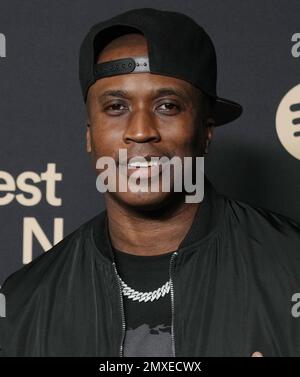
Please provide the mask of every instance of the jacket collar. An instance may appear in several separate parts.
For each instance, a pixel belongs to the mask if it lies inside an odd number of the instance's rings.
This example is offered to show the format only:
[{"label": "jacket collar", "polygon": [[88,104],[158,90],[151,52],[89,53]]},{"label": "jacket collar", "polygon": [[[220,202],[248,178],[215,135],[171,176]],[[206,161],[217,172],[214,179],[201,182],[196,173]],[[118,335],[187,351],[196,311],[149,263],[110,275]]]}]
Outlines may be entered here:
[{"label": "jacket collar", "polygon": [[[192,224],[189,230],[178,248],[178,252],[181,253],[185,250],[197,245],[200,242],[204,242],[214,236],[220,228],[220,226],[224,217],[225,205],[225,197],[217,191],[209,180],[205,174],[204,187],[204,198],[199,206]],[[114,256],[109,231],[107,214],[107,210],[105,210],[92,219],[91,234],[90,234],[92,243],[97,250],[106,261],[114,262]]]}]

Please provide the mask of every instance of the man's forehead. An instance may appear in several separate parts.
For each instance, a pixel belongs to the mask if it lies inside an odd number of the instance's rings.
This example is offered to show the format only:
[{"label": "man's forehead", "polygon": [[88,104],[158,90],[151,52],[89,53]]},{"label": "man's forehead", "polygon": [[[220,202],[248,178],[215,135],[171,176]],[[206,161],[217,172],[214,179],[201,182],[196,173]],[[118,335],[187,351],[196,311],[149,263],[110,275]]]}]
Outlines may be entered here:
[{"label": "man's forehead", "polygon": [[135,74],[131,73],[129,74],[109,77],[99,80],[90,88],[90,92],[96,97],[101,100],[110,96],[115,97],[133,98],[139,96],[140,98],[145,97],[153,98],[161,96],[176,96],[182,99],[184,102],[189,102],[196,97],[196,89],[190,84],[183,80],[168,76],[159,75],[151,73],[137,73]]}]

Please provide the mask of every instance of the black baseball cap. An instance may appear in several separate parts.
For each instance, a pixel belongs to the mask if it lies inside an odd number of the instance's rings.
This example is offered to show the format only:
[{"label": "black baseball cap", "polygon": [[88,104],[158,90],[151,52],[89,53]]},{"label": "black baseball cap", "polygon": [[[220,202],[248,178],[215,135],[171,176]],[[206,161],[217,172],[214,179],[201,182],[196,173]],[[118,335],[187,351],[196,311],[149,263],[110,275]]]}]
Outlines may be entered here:
[{"label": "black baseball cap", "polygon": [[[213,100],[213,115],[217,126],[231,122],[240,116],[242,112],[242,106],[235,102],[218,96],[216,92],[217,72],[217,65],[215,48],[211,39],[204,29],[191,18],[184,14],[176,12],[149,8],[137,8],[126,12],[92,26],[81,44],[79,58],[79,77],[83,97],[86,102],[89,87],[99,79],[113,75],[126,74],[133,72],[149,72],[155,74],[170,76],[184,80],[192,84]],[[148,57],[131,57],[97,64],[97,58],[102,49],[116,37],[137,31],[145,36],[148,46]]]}]

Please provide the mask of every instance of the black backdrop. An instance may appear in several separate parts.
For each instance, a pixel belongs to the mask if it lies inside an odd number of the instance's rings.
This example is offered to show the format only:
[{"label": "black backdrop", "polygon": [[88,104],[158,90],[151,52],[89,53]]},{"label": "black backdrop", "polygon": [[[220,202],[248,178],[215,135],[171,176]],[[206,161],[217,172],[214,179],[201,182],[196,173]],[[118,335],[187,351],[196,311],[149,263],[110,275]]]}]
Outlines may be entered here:
[{"label": "black backdrop", "polygon": [[[100,0],[0,0],[0,104],[0,284],[11,273],[41,253],[104,208],[103,199],[96,189],[94,171],[85,149],[85,110],[81,96],[78,78],[78,50],[83,37],[92,24],[133,7],[150,7],[181,11],[197,20],[210,34],[216,46],[218,61],[218,94],[240,102],[245,108],[241,118],[235,122],[215,130],[214,137],[205,166],[207,175],[218,190],[234,198],[281,213],[300,221],[300,137],[292,142],[299,152],[292,154],[281,143],[276,130],[276,112],[283,97],[300,83],[300,0],[278,0],[250,1],[226,0],[192,1]],[[300,130],[300,125],[292,125],[286,116],[286,123],[280,126]],[[298,90],[289,101],[300,102],[300,95]]]}]

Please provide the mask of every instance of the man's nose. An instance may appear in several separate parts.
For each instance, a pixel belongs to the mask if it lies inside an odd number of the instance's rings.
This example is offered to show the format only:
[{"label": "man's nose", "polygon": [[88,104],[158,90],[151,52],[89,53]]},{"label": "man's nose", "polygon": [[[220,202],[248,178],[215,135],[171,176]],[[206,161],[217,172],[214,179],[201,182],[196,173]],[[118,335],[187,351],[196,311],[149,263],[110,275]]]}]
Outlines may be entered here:
[{"label": "man's nose", "polygon": [[150,142],[156,142],[160,140],[160,135],[152,115],[149,111],[144,110],[140,110],[132,113],[128,121],[128,125],[127,126],[123,136],[125,144],[133,141],[137,143]]}]

